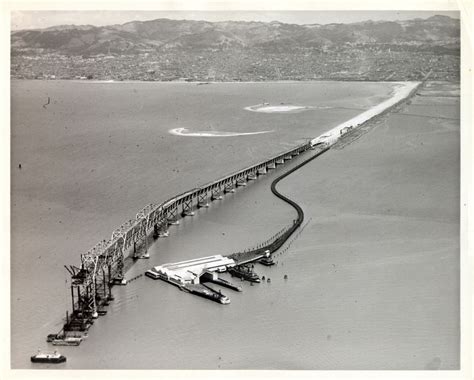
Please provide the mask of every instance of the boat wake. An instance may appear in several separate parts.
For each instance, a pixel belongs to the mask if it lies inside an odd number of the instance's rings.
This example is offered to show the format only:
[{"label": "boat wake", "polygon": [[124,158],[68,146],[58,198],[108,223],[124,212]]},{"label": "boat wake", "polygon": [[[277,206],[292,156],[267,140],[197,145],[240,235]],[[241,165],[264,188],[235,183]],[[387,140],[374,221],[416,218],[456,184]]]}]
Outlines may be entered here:
[{"label": "boat wake", "polygon": [[174,129],[170,129],[168,132],[173,135],[189,137],[233,137],[238,136],[255,135],[269,133],[275,132],[273,130],[253,132],[237,132],[215,131],[191,131],[186,128],[176,128]]}]

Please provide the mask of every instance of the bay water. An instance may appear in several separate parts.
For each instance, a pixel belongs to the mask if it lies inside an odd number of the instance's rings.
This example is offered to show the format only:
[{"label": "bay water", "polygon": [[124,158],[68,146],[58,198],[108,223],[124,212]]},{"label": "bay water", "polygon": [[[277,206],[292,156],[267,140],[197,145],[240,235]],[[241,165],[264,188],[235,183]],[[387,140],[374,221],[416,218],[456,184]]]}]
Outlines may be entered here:
[{"label": "bay water", "polygon": [[[278,189],[304,207],[307,225],[284,253],[276,253],[276,267],[256,266],[256,271],[272,280],[254,286],[223,276],[243,286],[242,294],[222,289],[231,299],[230,305],[222,305],[184,293],[167,284],[143,276],[123,287],[113,287],[114,299],[106,315],[96,320],[86,340],[78,347],[60,348],[69,361],[53,368],[66,369],[308,369],[457,369],[459,364],[459,97],[442,95],[453,89],[449,83],[431,83],[411,104],[390,115],[373,130],[342,149],[332,149],[282,181]],[[172,196],[252,164],[319,135],[389,97],[393,84],[362,82],[224,83],[197,85],[193,83],[93,83],[86,81],[11,81],[11,368],[43,368],[28,359],[38,348],[49,349],[45,335],[59,331],[70,304],[69,276],[63,265],[80,265],[80,256],[150,202],[158,203]],[[150,259],[137,262],[125,275],[131,279],[155,265],[216,254],[229,254],[265,240],[294,219],[294,211],[271,194],[269,186],[276,173],[264,177],[170,228],[170,235],[149,247]],[[312,107],[299,112],[259,113],[244,108],[263,103]],[[180,127],[217,137],[179,136],[169,131]],[[263,134],[237,134],[269,131]]]}]

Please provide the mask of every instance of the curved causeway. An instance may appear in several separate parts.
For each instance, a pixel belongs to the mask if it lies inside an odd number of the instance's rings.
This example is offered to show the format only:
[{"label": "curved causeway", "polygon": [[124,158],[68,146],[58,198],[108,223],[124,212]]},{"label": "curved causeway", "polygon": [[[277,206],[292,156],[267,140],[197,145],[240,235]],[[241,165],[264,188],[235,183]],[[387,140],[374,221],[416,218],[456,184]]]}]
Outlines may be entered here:
[{"label": "curved causeway", "polygon": [[279,249],[302,223],[304,219],[304,213],[302,208],[297,203],[281,193],[276,189],[276,185],[283,179],[325,152],[331,148],[328,147],[320,148],[316,147],[317,151],[314,155],[287,171],[271,182],[271,190],[273,194],[294,208],[297,212],[298,216],[291,226],[286,229],[281,233],[276,235],[274,239],[267,245],[254,249],[229,255],[228,257],[234,260],[238,265],[250,262],[255,261],[265,256],[266,251],[270,251],[272,253]]},{"label": "curved causeway", "polygon": [[302,223],[304,219],[304,213],[302,208],[294,201],[280,193],[276,188],[276,186],[280,181],[320,155],[330,149],[327,147],[322,149],[311,157],[307,159],[293,168],[289,170],[274,180],[271,185],[271,190],[273,194],[287,203],[294,208],[298,212],[298,216],[292,227],[284,234],[285,238],[278,247],[274,248],[274,250],[278,249],[289,237]]}]

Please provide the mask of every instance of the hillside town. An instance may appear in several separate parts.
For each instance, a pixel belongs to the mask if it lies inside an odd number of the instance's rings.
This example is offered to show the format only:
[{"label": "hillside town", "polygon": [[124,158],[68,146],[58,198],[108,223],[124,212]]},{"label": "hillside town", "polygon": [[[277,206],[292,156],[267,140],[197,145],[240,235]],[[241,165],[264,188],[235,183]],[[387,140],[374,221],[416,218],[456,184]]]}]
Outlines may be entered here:
[{"label": "hillside town", "polygon": [[460,46],[459,20],[444,16],[433,16],[429,18],[391,22],[381,21],[346,24],[308,25],[285,24],[278,22],[228,22],[214,23],[202,21],[159,19],[149,21],[99,27],[70,25],[41,29],[12,31],[11,36],[11,77],[15,79],[71,79],[163,81],[257,81],[280,80],[414,80],[424,78],[428,72],[433,80],[459,80]]},{"label": "hillside town", "polygon": [[147,52],[136,54],[100,54],[93,56],[75,56],[52,53],[11,55],[11,79],[71,79],[163,81],[256,81],[279,80],[364,80],[368,81],[387,80],[420,80],[431,70],[430,79],[459,81],[459,55],[451,54],[436,54],[431,51],[394,50],[389,47],[372,47],[368,49],[363,46],[343,47],[333,50],[300,49],[296,52],[286,53],[267,53],[257,50],[236,52],[207,50],[191,54],[180,52],[169,52],[165,53]]}]

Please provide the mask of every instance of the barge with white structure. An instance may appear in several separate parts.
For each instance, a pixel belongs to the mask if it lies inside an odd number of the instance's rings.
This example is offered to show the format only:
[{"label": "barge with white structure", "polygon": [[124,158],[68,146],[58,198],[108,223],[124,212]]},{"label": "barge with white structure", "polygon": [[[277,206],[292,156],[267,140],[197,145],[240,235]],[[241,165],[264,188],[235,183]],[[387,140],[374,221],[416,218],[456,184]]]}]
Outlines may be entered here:
[{"label": "barge with white structure", "polygon": [[233,259],[219,255],[215,255],[202,258],[195,259],[174,263],[170,263],[157,266],[145,272],[145,275],[154,279],[160,279],[176,286],[181,290],[224,304],[230,303],[230,299],[219,291],[217,291],[210,287],[203,284],[205,282],[210,282],[230,288],[237,291],[241,291],[240,287],[234,285],[229,282],[218,277],[218,272],[224,272],[229,268],[234,267],[236,263]]}]

